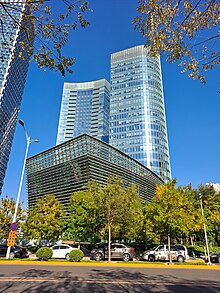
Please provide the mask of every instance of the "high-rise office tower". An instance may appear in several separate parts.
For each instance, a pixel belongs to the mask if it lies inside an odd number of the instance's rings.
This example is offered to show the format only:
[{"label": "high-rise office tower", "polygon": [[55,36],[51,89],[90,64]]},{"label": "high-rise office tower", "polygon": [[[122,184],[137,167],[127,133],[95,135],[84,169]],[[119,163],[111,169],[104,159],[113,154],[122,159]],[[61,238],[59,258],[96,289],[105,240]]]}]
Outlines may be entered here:
[{"label": "high-rise office tower", "polygon": [[[16,122],[20,106],[28,68],[29,62],[29,58],[27,44],[31,45],[33,41],[33,31],[31,23],[27,16],[25,15],[27,11],[26,1],[4,1],[4,6],[0,5],[0,17],[1,21],[0,46],[0,194],[1,192],[10,152],[15,129]],[[22,26],[28,28],[27,30],[22,30]],[[18,56],[22,54],[22,58]]]},{"label": "high-rise office tower", "polygon": [[164,102],[161,67],[160,62],[160,57],[154,58],[149,57],[148,50],[141,45],[111,54],[111,87],[110,110],[110,144],[142,163],[166,181],[171,178],[169,153]]},{"label": "high-rise office tower", "polygon": [[110,89],[110,85],[108,81],[104,79],[80,83],[64,83],[61,107],[57,139],[57,145],[69,139],[71,139],[85,133],[97,138],[105,142],[109,143],[109,109]]}]

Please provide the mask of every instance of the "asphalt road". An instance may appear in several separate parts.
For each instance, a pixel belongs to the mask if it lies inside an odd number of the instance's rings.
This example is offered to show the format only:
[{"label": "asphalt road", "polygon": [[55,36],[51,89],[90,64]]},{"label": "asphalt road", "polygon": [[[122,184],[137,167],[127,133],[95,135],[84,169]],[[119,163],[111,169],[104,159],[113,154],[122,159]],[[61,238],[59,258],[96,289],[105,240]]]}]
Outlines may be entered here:
[{"label": "asphalt road", "polygon": [[5,264],[0,266],[0,293],[15,293],[20,292],[36,293],[52,292],[67,293],[72,292],[77,293],[86,292],[90,293],[95,292],[99,293],[106,292],[114,293],[129,292],[158,292],[187,293],[191,292],[196,293],[205,293],[209,292],[213,293],[220,292],[220,270],[195,269],[165,268],[122,267],[77,266],[31,265],[25,265]]}]

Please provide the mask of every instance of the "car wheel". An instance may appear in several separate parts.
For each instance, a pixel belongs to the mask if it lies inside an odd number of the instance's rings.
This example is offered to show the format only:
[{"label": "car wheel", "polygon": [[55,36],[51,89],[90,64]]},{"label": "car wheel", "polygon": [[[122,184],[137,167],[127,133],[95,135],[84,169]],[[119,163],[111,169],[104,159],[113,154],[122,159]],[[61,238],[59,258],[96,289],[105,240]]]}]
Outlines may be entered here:
[{"label": "car wheel", "polygon": [[127,263],[130,259],[130,255],[128,254],[124,254],[122,258],[124,262],[125,260]]},{"label": "car wheel", "polygon": [[102,254],[101,253],[97,253],[94,255],[94,259],[97,261],[101,261],[102,259]]},{"label": "car wheel", "polygon": [[183,256],[178,256],[177,261],[180,262],[184,262],[185,260]]},{"label": "car wheel", "polygon": [[69,254],[66,254],[65,258],[66,260],[70,260]]},{"label": "car wheel", "polygon": [[153,255],[149,255],[148,260],[150,262],[155,262],[155,256]]}]

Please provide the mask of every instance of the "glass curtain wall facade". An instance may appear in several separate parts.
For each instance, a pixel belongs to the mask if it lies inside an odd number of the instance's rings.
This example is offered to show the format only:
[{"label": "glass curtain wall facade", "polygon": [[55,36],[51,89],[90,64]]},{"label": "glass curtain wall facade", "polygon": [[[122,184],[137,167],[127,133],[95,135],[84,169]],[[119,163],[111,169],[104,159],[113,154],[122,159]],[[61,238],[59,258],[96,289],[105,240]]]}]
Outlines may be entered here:
[{"label": "glass curtain wall facade", "polygon": [[[28,11],[24,1],[4,1],[7,5],[8,15],[1,5],[0,8],[1,29],[0,38],[0,44],[1,42],[0,51],[0,194],[2,189],[2,188],[10,152],[15,130],[16,122],[20,106],[24,88],[29,64],[29,56],[26,49],[22,50],[21,45],[25,48],[27,44],[31,45],[33,41],[33,34],[32,36],[33,29],[30,21],[24,19],[24,14]],[[28,27],[29,27],[29,41],[27,38],[27,31],[22,30],[15,22],[17,22]],[[23,59],[18,57],[22,51]]]},{"label": "glass curtain wall facade", "polygon": [[109,115],[110,107],[109,103],[110,97],[110,85],[108,81],[104,79],[100,80],[80,83],[64,83],[60,115],[57,139],[57,145],[69,139],[71,139],[85,133],[109,143]]},{"label": "glass curtain wall facade", "polygon": [[170,164],[167,133],[164,99],[162,81],[162,77],[160,61],[160,57],[154,58],[148,56],[148,50],[141,45],[111,54],[111,76],[110,121],[110,144],[137,160],[150,169],[164,180],[167,181],[171,179]]},{"label": "glass curtain wall facade", "polygon": [[155,174],[149,169],[127,155],[106,143],[87,134],[83,134],[36,155],[27,159],[26,169],[27,175],[28,205],[29,208],[34,207],[38,199],[48,194],[54,194],[59,201],[64,205],[66,212],[68,212],[68,208],[70,196],[75,192],[81,190],[85,190],[85,185],[90,180],[95,180],[103,185],[107,183],[108,178],[113,175],[121,177],[124,181],[125,186],[132,184],[136,184],[138,188],[138,192],[143,202],[150,201],[155,194],[155,186],[163,183],[160,177]]}]

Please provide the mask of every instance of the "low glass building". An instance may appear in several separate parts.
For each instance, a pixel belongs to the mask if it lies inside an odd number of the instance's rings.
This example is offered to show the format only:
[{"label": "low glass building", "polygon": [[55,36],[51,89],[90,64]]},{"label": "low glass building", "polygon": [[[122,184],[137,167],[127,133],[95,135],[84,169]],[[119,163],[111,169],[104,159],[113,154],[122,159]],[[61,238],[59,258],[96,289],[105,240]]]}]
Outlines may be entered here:
[{"label": "low glass building", "polygon": [[70,196],[75,192],[83,189],[86,183],[90,180],[95,180],[102,184],[106,184],[109,176],[115,175],[123,178],[125,185],[134,184],[138,185],[138,191],[142,201],[151,200],[155,193],[155,188],[156,184],[163,184],[162,179],[141,163],[113,147],[102,141],[86,134],[74,138],[27,159],[26,167],[27,177],[28,203],[29,208],[34,207],[39,198],[48,194],[54,194],[59,201],[63,204],[66,210],[68,208]]}]

